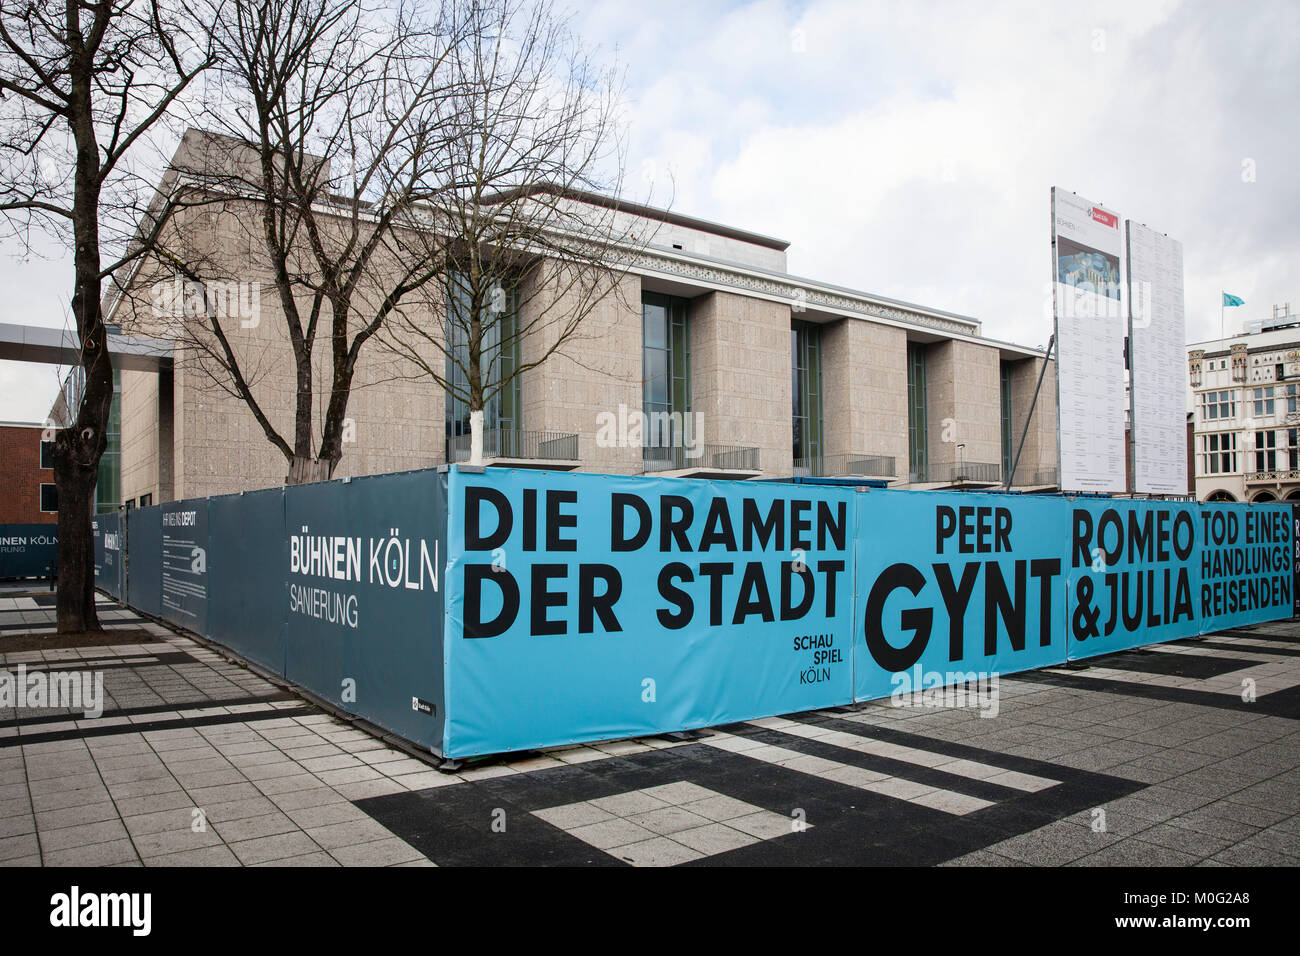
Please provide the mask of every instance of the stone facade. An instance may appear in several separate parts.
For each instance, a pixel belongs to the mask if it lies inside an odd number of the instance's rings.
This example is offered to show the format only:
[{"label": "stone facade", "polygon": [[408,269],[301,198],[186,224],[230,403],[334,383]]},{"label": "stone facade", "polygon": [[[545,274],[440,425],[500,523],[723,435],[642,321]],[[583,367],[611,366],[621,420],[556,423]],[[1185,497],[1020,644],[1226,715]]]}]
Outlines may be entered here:
[{"label": "stone facade", "polygon": [[[1040,483],[1036,478],[1045,477],[1057,467],[1057,431],[1055,363],[1049,361],[1034,405],[1034,393],[1044,361],[1040,358],[1027,358],[1010,362],[1011,418],[1012,455],[1023,434],[1024,442],[1014,480],[1016,485],[1035,485]],[[1025,419],[1032,411],[1032,416],[1027,434],[1025,430]]]},{"label": "stone facade", "polygon": [[903,329],[847,318],[830,323],[823,328],[822,339],[823,358],[822,381],[824,440],[827,457],[884,455],[894,458],[895,475],[906,479],[908,466],[908,414],[907,333]]},{"label": "stone facade", "polygon": [[999,463],[1001,459],[1000,351],[994,346],[982,346],[959,340],[950,340],[929,345],[926,351],[927,424],[927,446],[930,467],[941,475],[943,467],[963,461],[967,463]]},{"label": "stone facade", "polygon": [[793,465],[791,426],[792,395],[790,330],[791,311],[788,305],[715,291],[692,299],[688,313],[691,354],[692,411],[700,413],[703,443],[758,448],[761,470],[768,475],[790,475]]},{"label": "stone facade", "polygon": [[[636,475],[644,470],[639,447],[596,439],[603,419],[642,410],[642,294],[654,292],[687,299],[691,411],[701,415],[704,443],[758,450],[758,477],[784,478],[793,474],[791,329],[794,318],[822,327],[823,458],[830,464],[855,457],[890,456],[900,485],[908,481],[908,344],[921,344],[926,352],[927,445],[931,466],[957,463],[959,442],[966,462],[1002,462],[1001,364],[1012,364],[1012,437],[1018,442],[1042,353],[980,338],[978,321],[785,276],[785,243],[671,214],[661,229],[664,242],[631,255],[572,337],[551,351],[573,306],[547,299],[535,288],[525,290],[520,322],[539,324],[522,342],[519,425],[525,431],[576,435],[581,470]],[[123,373],[122,499],[163,501],[280,485],[289,465],[207,353],[218,346],[198,318],[159,309],[156,295],[176,278],[162,267],[143,269],[111,318],[130,333],[172,340],[176,344],[170,371]],[[419,361],[401,353],[380,333],[361,352],[348,407],[349,424],[336,477],[430,467],[447,461],[446,395],[420,365],[441,370],[445,359],[432,342],[405,341]],[[224,323],[257,402],[278,433],[291,443],[296,382],[285,317],[260,247],[252,205],[234,202],[178,212],[168,223],[169,239],[197,254],[213,277],[260,288],[255,320]],[[1026,443],[1018,480],[1056,466],[1055,383],[1049,369]],[[315,347],[313,434],[318,441],[331,381],[328,304]],[[403,304],[406,326],[438,338],[446,320],[437,295]],[[188,135],[180,153],[198,148]]]},{"label": "stone facade", "polygon": [[[526,295],[521,322],[535,325],[538,333],[522,342],[521,361],[525,366],[540,361],[521,375],[522,425],[523,430],[578,434],[579,456],[585,470],[614,474],[632,474],[641,472],[641,449],[597,439],[599,416],[606,413],[618,416],[620,404],[630,411],[641,409],[642,389],[640,282],[633,276],[624,276],[579,324],[577,331],[556,348],[563,326],[558,317],[565,315],[563,304],[549,300],[541,293]],[[556,349],[543,361],[547,349]],[[547,316],[535,314],[545,309]]]}]

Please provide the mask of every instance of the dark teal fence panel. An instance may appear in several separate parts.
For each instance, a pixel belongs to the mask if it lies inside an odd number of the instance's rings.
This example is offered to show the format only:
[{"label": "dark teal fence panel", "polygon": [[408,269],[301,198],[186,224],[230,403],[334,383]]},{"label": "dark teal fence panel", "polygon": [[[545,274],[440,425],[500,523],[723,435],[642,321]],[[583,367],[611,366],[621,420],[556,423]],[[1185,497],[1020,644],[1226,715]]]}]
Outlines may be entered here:
[{"label": "dark teal fence panel", "polygon": [[48,577],[56,557],[57,545],[57,526],[53,524],[0,524],[0,579],[36,577]]},{"label": "dark teal fence panel", "polygon": [[285,520],[288,530],[288,559],[281,572],[286,580],[286,678],[422,746],[440,751],[444,715],[441,632],[443,567],[446,551],[446,479],[432,470],[288,487],[285,491]]},{"label": "dark teal fence panel", "polygon": [[122,597],[124,569],[126,549],[123,533],[125,523],[121,511],[97,515],[93,525],[95,553],[95,586],[119,601]]},{"label": "dark teal fence panel", "polygon": [[126,604],[154,617],[162,617],[162,539],[161,506],[156,505],[146,508],[132,509],[125,512],[126,520],[128,549],[125,584]]},{"label": "dark teal fence panel", "polygon": [[207,550],[208,588],[207,637],[282,677],[285,669],[284,637],[286,584],[283,571],[287,552],[284,519],[284,493],[281,488],[208,498],[208,545]]},{"label": "dark teal fence panel", "polygon": [[207,552],[209,545],[207,499],[194,499],[161,504],[161,596],[162,617],[199,634],[208,634],[208,585]]}]

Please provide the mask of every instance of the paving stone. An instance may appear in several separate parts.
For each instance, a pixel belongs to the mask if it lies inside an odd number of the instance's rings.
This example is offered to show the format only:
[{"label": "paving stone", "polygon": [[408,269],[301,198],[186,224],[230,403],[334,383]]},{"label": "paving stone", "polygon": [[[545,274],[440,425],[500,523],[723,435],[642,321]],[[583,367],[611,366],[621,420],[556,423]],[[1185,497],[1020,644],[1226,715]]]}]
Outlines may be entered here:
[{"label": "paving stone", "polygon": [[289,858],[319,851],[321,847],[302,831],[281,834],[257,838],[230,844],[230,848],[242,863],[250,865]]}]

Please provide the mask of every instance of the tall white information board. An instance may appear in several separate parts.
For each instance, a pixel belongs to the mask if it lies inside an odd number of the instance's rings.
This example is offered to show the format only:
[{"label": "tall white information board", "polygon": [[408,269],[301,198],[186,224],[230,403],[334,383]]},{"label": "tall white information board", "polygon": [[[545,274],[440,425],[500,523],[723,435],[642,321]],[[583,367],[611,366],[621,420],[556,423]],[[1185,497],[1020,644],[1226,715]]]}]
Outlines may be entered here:
[{"label": "tall white information board", "polygon": [[1186,495],[1188,491],[1186,432],[1186,360],[1182,244],[1138,223],[1127,221],[1127,253],[1130,318],[1130,379],[1134,488],[1135,493]]},{"label": "tall white information board", "polygon": [[1120,261],[1124,249],[1119,215],[1056,186],[1052,191],[1054,298],[1059,420],[1060,486],[1063,491],[1124,492],[1126,488],[1124,347],[1127,319],[1122,302]]}]

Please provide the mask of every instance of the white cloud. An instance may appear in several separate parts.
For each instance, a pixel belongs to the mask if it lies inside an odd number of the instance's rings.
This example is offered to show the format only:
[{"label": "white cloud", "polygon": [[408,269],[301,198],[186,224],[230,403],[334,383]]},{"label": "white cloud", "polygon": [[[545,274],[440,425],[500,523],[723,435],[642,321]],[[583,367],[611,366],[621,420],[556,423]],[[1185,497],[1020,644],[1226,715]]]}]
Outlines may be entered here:
[{"label": "white cloud", "polygon": [[[816,0],[806,3],[661,0],[654,5],[596,4],[574,15],[575,28],[627,67],[631,127],[626,182],[630,195],[671,200],[676,210],[791,240],[790,267],[798,274],[982,318],[986,335],[1043,345],[1051,327],[1042,314],[1043,288],[1049,277],[1049,188],[1061,185],[1180,239],[1184,244],[1189,337],[1218,335],[1220,289],[1245,297],[1248,306],[1228,312],[1231,325],[1268,315],[1272,302],[1300,301],[1291,266],[1300,254],[1295,95],[1300,86],[1300,6],[1279,0],[1242,7],[1208,2],[1106,0],[1081,7],[1047,3],[902,3]],[[0,321],[63,326],[69,294],[68,263],[20,263],[0,256],[6,295],[0,302]],[[54,395],[47,371],[0,367],[1,418],[42,417]],[[1254,163],[1255,182],[1241,179],[1245,160]]]},{"label": "white cloud", "polygon": [[[676,210],[791,239],[790,267],[800,274],[980,317],[988,335],[1041,345],[1051,330],[1041,308],[1049,266],[1049,189],[1060,184],[1183,241],[1190,338],[1217,335],[1220,288],[1247,298],[1235,321],[1268,314],[1271,303],[1300,298],[1284,265],[1300,251],[1293,224],[1300,207],[1300,184],[1284,173],[1296,151],[1293,98],[1300,85],[1300,57],[1290,40],[1300,22],[1295,6],[1277,2],[1244,9],[1206,3],[1091,3],[1085,12],[1058,4],[915,4],[812,2],[803,7],[760,2],[728,9],[660,4],[654,28],[640,14],[622,28],[607,12],[588,24],[607,45],[618,42],[634,82],[634,152],[677,161]],[[1242,161],[1256,163],[1257,182],[1242,182]]]}]

